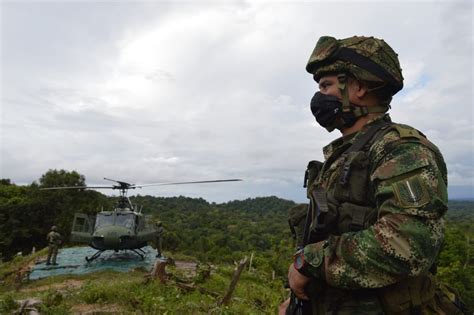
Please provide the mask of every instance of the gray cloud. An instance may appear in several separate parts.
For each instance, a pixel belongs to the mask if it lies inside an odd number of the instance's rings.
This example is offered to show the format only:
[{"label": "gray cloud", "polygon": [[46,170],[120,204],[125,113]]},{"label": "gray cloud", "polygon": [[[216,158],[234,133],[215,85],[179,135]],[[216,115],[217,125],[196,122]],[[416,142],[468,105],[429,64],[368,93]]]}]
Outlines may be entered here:
[{"label": "gray cloud", "polygon": [[100,184],[104,176],[121,179],[135,183],[241,177],[245,182],[217,185],[187,186],[142,189],[139,194],[179,195],[199,196],[216,201],[272,194],[300,201],[305,199],[301,180],[308,160],[322,158],[321,147],[339,135],[327,133],[317,126],[307,106],[317,86],[303,68],[318,37],[329,34],[339,38],[364,34],[385,38],[399,53],[406,80],[406,89],[394,98],[392,114],[393,120],[416,126],[443,150],[456,196],[472,192],[474,167],[473,162],[472,57],[472,4],[467,1],[451,2],[414,2],[259,3],[235,1],[227,4],[207,3],[98,2],[46,3],[2,3],[2,99],[1,156],[0,175],[19,183],[29,183],[51,168],[74,169],[85,175],[89,184]]}]

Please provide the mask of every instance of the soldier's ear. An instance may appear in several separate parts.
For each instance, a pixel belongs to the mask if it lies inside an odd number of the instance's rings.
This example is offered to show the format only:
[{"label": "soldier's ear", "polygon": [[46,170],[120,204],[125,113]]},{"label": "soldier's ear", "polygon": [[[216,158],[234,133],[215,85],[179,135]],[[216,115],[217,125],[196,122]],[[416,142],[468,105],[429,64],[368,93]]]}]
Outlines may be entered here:
[{"label": "soldier's ear", "polygon": [[364,98],[367,94],[369,89],[368,86],[364,82],[360,81],[355,78],[350,77],[349,80],[349,90],[352,95],[355,99],[360,100]]},{"label": "soldier's ear", "polygon": [[355,87],[355,91],[356,95],[359,99],[361,99],[365,96],[366,96],[369,90],[369,88],[367,84],[363,82],[356,80],[354,80]]}]

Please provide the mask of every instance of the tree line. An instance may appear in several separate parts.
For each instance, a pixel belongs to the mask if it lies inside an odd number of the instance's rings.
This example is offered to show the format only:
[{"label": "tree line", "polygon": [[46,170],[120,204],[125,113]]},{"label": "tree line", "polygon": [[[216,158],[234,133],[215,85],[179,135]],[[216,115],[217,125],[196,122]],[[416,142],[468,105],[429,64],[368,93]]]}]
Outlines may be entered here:
[{"label": "tree line", "polygon": [[[163,246],[166,251],[192,256],[203,262],[231,262],[240,260],[244,256],[254,252],[254,267],[276,272],[277,277],[285,277],[294,247],[287,221],[289,209],[296,205],[293,201],[285,200],[274,196],[232,201],[224,203],[210,203],[201,198],[175,197],[159,197],[137,195],[130,198],[133,203],[142,206],[144,213],[159,218],[165,228]],[[65,190],[43,191],[40,187],[65,186],[85,186],[85,177],[75,171],[49,170],[38,181],[26,186],[15,185],[8,179],[0,179],[0,252],[3,260],[10,260],[17,252],[30,253],[33,247],[38,249],[46,246],[46,235],[52,225],[57,225],[62,234],[67,238],[70,233],[74,213],[79,212],[93,214],[103,209],[111,210],[119,197],[109,197],[92,190]],[[474,305],[474,253],[472,249],[474,241],[474,216],[472,212],[474,205],[474,201],[450,201],[447,222],[444,247],[438,259],[438,274],[441,279],[459,290],[471,309]]]}]

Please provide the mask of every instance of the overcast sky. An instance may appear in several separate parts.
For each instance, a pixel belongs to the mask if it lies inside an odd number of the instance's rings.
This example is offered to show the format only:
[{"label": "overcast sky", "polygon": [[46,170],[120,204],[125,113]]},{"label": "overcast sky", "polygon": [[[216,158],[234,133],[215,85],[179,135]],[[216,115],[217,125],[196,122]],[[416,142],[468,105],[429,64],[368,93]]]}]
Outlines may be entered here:
[{"label": "overcast sky", "polygon": [[346,1],[308,2],[207,1],[203,2],[83,1],[1,1],[1,109],[0,178],[9,178],[17,184],[28,184],[36,180],[49,169],[75,170],[84,175],[89,185],[104,184],[103,176],[134,183],[147,183],[232,178],[243,178],[243,182],[222,184],[144,188],[137,193],[161,196],[186,195],[218,202],[249,197],[273,195],[304,202],[303,173],[309,160],[322,158],[321,147],[341,135],[337,132],[328,133],[316,123],[309,109],[310,100],[316,90],[316,84],[305,70],[305,65],[318,38],[325,35],[341,38],[357,35],[373,36],[385,39],[399,54],[405,80],[405,88],[393,99],[391,114],[393,120],[414,126],[426,134],[442,150],[448,166],[450,198],[474,197],[473,56],[473,14],[471,1],[365,2]]}]

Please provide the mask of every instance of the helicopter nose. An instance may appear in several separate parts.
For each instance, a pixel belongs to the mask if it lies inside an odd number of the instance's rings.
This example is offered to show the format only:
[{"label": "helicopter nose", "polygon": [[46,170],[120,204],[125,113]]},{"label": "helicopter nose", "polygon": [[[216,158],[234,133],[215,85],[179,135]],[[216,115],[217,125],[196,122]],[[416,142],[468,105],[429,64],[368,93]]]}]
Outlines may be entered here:
[{"label": "helicopter nose", "polygon": [[128,236],[128,230],[123,230],[116,227],[111,227],[113,228],[106,228],[99,230],[101,231],[96,231],[98,237],[102,238],[103,243],[105,247],[113,249],[114,248],[120,248],[122,245],[122,240],[124,236]]},{"label": "helicopter nose", "polygon": [[120,238],[117,232],[110,232],[104,235],[104,243],[106,246],[115,247],[119,245],[120,243]]}]

